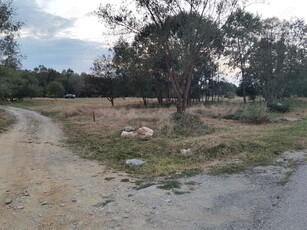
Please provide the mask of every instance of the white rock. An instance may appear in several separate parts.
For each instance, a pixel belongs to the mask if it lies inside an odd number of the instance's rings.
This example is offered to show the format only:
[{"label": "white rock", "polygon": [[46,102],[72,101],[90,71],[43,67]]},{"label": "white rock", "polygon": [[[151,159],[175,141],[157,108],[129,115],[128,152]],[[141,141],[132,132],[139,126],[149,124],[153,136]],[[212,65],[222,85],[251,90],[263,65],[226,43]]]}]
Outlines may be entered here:
[{"label": "white rock", "polygon": [[137,133],[133,132],[130,132],[124,131],[121,133],[121,137],[125,137],[128,138],[137,136]]},{"label": "white rock", "polygon": [[141,127],[143,128],[139,128],[137,131],[138,136],[142,138],[146,138],[151,137],[153,136],[154,132],[153,130],[147,127]]},{"label": "white rock", "polygon": [[144,164],[145,162],[141,160],[137,159],[130,159],[126,161],[126,164],[129,165],[136,166],[140,166]]},{"label": "white rock", "polygon": [[130,132],[136,131],[135,130],[135,128],[131,126],[128,126],[124,127],[123,131]]},{"label": "white rock", "polygon": [[193,154],[192,153],[191,149],[181,149],[180,151],[181,155],[185,156],[189,156]]}]

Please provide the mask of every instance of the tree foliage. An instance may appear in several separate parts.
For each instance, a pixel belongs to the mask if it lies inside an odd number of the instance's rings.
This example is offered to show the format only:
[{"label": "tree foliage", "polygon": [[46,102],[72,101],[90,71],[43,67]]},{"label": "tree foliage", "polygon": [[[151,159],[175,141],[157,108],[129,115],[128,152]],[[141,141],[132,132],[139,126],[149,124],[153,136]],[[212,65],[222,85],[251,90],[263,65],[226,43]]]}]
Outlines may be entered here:
[{"label": "tree foliage", "polygon": [[136,0],[133,1],[137,8],[135,12],[126,9],[123,6],[116,10],[110,5],[101,6],[98,15],[101,19],[113,28],[119,26],[126,29],[127,31],[136,33],[135,41],[146,40],[148,44],[141,55],[148,55],[147,51],[152,47],[156,49],[162,57],[166,67],[166,73],[168,78],[172,83],[175,95],[177,99],[177,112],[185,111],[188,105],[189,95],[195,67],[198,63],[204,61],[203,57],[217,53],[221,50],[222,37],[220,31],[220,29],[226,21],[229,15],[238,4],[237,0],[197,1],[185,1],[175,0],[171,1],[161,0]]},{"label": "tree foliage", "polygon": [[254,80],[259,82],[263,98],[270,104],[280,100],[285,96],[285,92],[289,89],[289,83],[299,76],[302,80],[304,76],[300,74],[303,73],[304,67],[304,60],[306,60],[306,45],[307,39],[306,32],[307,27],[303,22],[299,20],[292,22],[286,21],[282,21],[276,18],[263,20],[263,28],[261,33],[261,37],[255,45],[253,53],[251,55],[251,60],[249,70],[248,70],[251,76]]},{"label": "tree foliage", "polygon": [[[250,59],[254,48],[260,36],[261,28],[262,24],[259,16],[255,16],[252,14],[241,9],[237,9],[229,18],[224,28],[227,37],[226,42],[226,49],[225,54],[229,59],[229,65],[240,70],[241,74],[241,82],[242,94],[245,104],[247,94],[253,97],[256,95],[251,92],[251,81],[247,75],[247,69],[250,64]],[[249,87],[249,89],[246,88]],[[246,91],[249,90],[249,92]]]},{"label": "tree foliage", "polygon": [[60,98],[64,96],[64,89],[63,85],[59,82],[55,81],[51,82],[50,82],[47,87],[47,91],[49,96],[55,98]]},{"label": "tree foliage", "polygon": [[106,57],[107,56],[102,56],[102,57],[95,60],[93,64],[92,71],[94,76],[91,79],[91,83],[98,95],[105,97],[111,102],[112,106],[114,106],[114,99],[116,98],[116,94],[119,88],[118,80],[119,76],[117,72],[117,70],[110,56]]},{"label": "tree foliage", "polygon": [[20,65],[20,56],[18,50],[18,45],[16,41],[16,36],[18,36],[18,32],[22,24],[20,21],[16,21],[13,19],[14,13],[12,6],[12,1],[0,1],[0,68],[4,65],[10,68],[17,69]]}]

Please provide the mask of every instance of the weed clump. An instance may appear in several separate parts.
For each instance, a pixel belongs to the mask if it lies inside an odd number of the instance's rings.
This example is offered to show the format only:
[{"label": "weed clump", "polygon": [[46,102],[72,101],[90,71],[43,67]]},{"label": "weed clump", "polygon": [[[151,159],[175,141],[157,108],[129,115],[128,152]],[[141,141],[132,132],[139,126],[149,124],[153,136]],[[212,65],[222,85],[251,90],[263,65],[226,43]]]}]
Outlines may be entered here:
[{"label": "weed clump", "polygon": [[286,113],[290,111],[290,106],[287,104],[283,104],[279,102],[272,102],[274,103],[269,103],[267,106],[269,110],[269,111],[277,113]]},{"label": "weed clump", "polygon": [[180,189],[181,187],[181,183],[179,181],[173,180],[172,181],[168,181],[163,184],[164,185],[158,186],[158,188],[166,190],[176,189]]},{"label": "weed clump", "polygon": [[13,124],[14,120],[14,118],[12,117],[5,111],[1,108],[0,111],[0,133],[5,130],[12,124]]},{"label": "weed clump", "polygon": [[242,106],[235,112],[224,117],[225,119],[229,119],[238,120],[248,123],[261,124],[270,122],[270,118],[268,109],[265,105],[258,103],[254,103],[252,104],[247,104]]},{"label": "weed clump", "polygon": [[228,165],[221,167],[215,168],[211,170],[211,174],[216,176],[224,174],[234,174],[239,173],[245,170],[246,169],[243,165],[239,165],[231,164],[232,165]]},{"label": "weed clump", "polygon": [[268,110],[266,106],[261,104],[248,104],[243,106],[241,117],[240,120],[244,121],[245,122],[257,124],[266,123],[270,121]]},{"label": "weed clump", "polygon": [[211,132],[212,132],[212,128],[209,127],[202,122],[199,116],[190,114],[188,113],[179,113],[175,112],[177,113],[172,114],[172,119],[174,123],[173,127],[173,131],[176,137],[177,136],[195,136],[207,134]]}]

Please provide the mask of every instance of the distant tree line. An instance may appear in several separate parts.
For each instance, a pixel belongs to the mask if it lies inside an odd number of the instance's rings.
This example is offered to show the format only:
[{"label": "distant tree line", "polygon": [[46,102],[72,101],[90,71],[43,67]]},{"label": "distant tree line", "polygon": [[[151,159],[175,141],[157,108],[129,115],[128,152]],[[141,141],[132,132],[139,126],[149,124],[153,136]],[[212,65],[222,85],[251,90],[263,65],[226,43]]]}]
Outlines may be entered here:
[{"label": "distant tree line", "polygon": [[[0,86],[0,98],[3,100],[12,100],[21,99],[27,97],[31,98],[36,97],[62,97],[66,94],[74,94],[78,97],[106,97],[114,106],[114,99],[120,97],[142,97],[145,106],[150,98],[156,98],[161,106],[164,100],[170,101],[174,101],[174,96],[170,82],[164,81],[159,82],[155,79],[145,78],[145,77],[138,80],[131,78],[122,76],[118,73],[113,71],[113,69],[107,70],[105,65],[97,61],[94,65],[93,70],[93,74],[82,73],[80,74],[76,73],[71,69],[63,70],[61,73],[51,68],[41,65],[37,67],[32,71],[28,70],[15,70],[2,66],[0,69],[0,75],[3,83]],[[223,80],[213,79],[212,82],[205,82],[201,86],[198,81],[193,86],[191,98],[198,101],[203,100],[203,95],[207,94],[207,100],[220,100],[224,96],[231,97],[235,97],[236,86]],[[100,67],[104,68],[103,71]]]}]

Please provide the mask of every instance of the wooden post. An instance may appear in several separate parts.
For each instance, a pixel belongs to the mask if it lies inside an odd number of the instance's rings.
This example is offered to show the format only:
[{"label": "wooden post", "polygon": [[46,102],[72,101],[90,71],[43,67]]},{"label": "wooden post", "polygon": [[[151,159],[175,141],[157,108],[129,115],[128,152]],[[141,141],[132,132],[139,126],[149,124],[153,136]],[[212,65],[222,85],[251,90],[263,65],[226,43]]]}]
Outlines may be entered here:
[{"label": "wooden post", "polygon": [[93,110],[93,120],[95,123],[95,112]]}]

